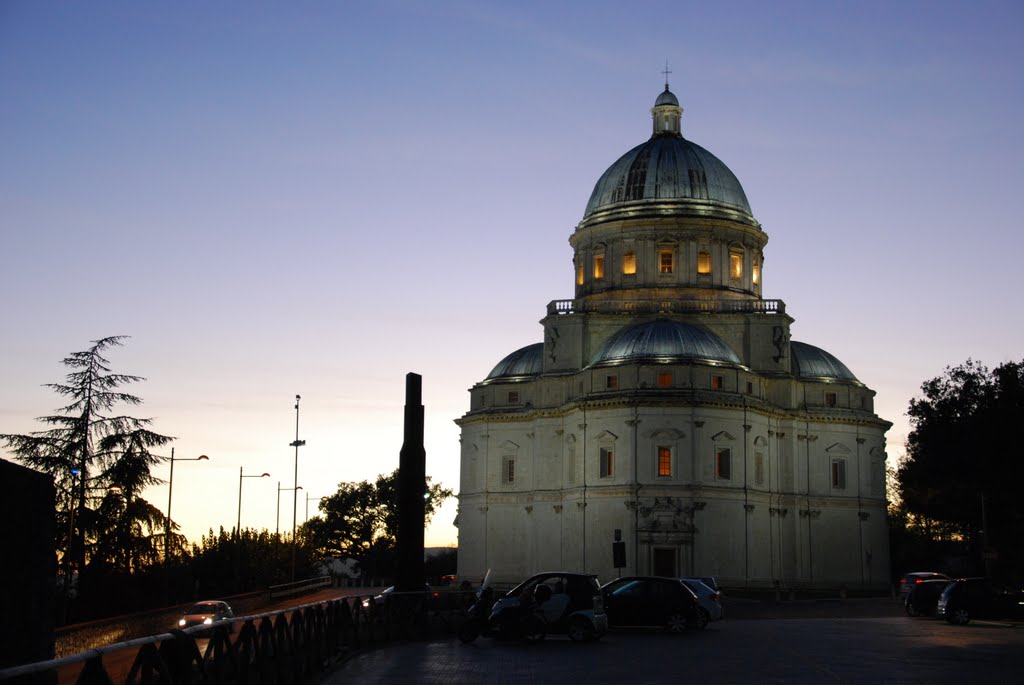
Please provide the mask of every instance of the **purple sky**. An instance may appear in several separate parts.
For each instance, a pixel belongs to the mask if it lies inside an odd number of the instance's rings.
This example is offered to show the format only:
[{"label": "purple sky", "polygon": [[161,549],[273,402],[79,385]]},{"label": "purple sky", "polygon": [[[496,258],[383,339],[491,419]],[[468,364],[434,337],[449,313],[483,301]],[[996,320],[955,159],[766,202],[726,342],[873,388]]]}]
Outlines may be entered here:
[{"label": "purple sky", "polygon": [[[458,417],[467,410],[469,388],[508,352],[541,339],[546,303],[573,296],[571,252],[567,241],[601,172],[649,134],[649,109],[662,86],[664,62],[684,110],[683,135],[709,149],[735,172],[769,238],[764,269],[764,297],[783,299],[795,321],[793,337],[831,351],[878,394],[876,411],[895,425],[889,434],[890,462],[903,454],[907,404],[922,382],[971,357],[990,365],[1024,357],[1024,307],[1017,301],[1022,220],[1009,201],[1024,189],[1024,49],[1021,2],[480,3],[476,2],[64,2],[0,1],[0,312],[0,432],[30,432],[62,402],[41,384],[63,380],[62,357],[105,335],[131,335],[126,347],[109,353],[115,370],[148,378],[133,388],[159,432],[176,436],[177,456],[210,455],[211,461],[176,467],[173,513],[191,539],[236,521],[238,467],[273,477],[245,481],[242,525],[274,530],[277,480],[292,484],[295,393],[302,394],[299,482],[313,498],[332,493],[339,482],[374,478],[398,466],[405,373],[424,375],[428,475],[458,490]],[[427,544],[455,542],[453,499],[428,531]],[[166,508],[166,485],[146,493],[155,506]],[[281,501],[281,528],[291,529],[291,498]]]}]

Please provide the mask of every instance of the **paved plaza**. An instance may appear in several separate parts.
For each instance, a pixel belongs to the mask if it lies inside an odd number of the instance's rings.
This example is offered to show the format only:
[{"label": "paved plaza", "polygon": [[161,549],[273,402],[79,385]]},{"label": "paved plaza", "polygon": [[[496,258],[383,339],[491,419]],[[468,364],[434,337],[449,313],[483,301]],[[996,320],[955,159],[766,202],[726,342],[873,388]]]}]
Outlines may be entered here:
[{"label": "paved plaza", "polygon": [[[357,655],[322,678],[321,685],[341,685],[345,683],[567,683],[586,685],[597,683],[629,683],[637,685],[685,681],[700,683],[909,683],[1020,682],[1024,647],[1024,627],[994,622],[973,622],[967,626],[952,626],[942,621],[907,618],[895,601],[810,604],[795,608],[744,607],[739,616],[712,625],[707,631],[676,635],[654,632],[612,632],[595,643],[577,644],[557,635],[537,645],[481,639],[467,646],[454,639],[398,644]],[[770,613],[794,616],[789,618],[771,618]]]}]

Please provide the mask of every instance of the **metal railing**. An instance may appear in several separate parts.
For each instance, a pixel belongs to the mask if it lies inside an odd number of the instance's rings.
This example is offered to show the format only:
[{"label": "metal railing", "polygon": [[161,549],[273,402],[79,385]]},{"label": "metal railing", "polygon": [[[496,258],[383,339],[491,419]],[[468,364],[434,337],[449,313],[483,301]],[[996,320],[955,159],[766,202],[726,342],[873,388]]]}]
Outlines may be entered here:
[{"label": "metal railing", "polygon": [[[306,604],[277,611],[231,619],[109,645],[68,657],[0,670],[0,681],[7,685],[47,683],[93,685],[298,685],[353,653],[378,643],[454,633],[468,600],[465,593],[446,593],[432,598],[425,593],[397,593],[383,605],[370,596],[352,596]],[[121,650],[138,649],[127,672],[109,669],[103,658]],[[242,628],[232,640],[233,629],[240,624]],[[198,644],[202,639],[208,640],[202,652]],[[76,677],[72,669],[80,664],[82,668]]]}]

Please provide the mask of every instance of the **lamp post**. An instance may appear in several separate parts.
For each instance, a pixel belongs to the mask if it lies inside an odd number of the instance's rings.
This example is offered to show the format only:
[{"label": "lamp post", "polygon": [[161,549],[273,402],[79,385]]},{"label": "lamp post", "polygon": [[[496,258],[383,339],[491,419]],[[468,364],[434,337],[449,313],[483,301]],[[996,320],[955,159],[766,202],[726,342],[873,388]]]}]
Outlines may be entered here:
[{"label": "lamp post", "polygon": [[256,478],[270,477],[270,474],[265,472],[258,475],[243,475],[243,468],[245,467],[240,466],[239,486],[238,507],[238,514],[236,526],[236,535],[240,538],[240,519],[242,496],[242,490],[243,478],[247,477],[251,478],[255,477]]},{"label": "lamp post", "polygon": [[170,557],[171,514],[174,462],[176,461],[200,461],[209,460],[208,455],[203,455],[193,458],[176,458],[174,455],[174,447],[172,447],[170,462],[169,487],[167,512],[165,530],[165,565],[169,563]]},{"label": "lamp post", "polygon": [[317,497],[308,495],[307,494],[306,498],[305,521],[308,521],[309,516],[308,511],[308,505],[311,500],[321,501],[328,498],[325,496]]},{"label": "lamp post", "polygon": [[294,488],[281,488],[281,483],[279,480],[278,485],[276,523],[276,529],[275,533],[279,539],[279,526],[280,504],[280,493],[284,491],[303,490],[302,486],[297,486]]},{"label": "lamp post", "polygon": [[300,395],[296,394],[295,398],[296,424],[296,433],[295,440],[289,445],[295,447],[294,470],[293,505],[292,549],[291,579],[294,583],[296,568],[296,552],[297,548],[296,539],[297,507],[297,494],[299,487],[297,484],[298,460],[298,448],[305,445],[305,440],[299,440],[299,403],[301,399]]}]

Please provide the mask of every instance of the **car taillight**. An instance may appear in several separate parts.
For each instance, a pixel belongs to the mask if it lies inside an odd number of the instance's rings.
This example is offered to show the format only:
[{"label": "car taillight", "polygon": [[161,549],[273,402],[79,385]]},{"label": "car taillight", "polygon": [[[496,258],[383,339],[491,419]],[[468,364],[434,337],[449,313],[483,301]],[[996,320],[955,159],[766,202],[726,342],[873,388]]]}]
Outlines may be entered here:
[{"label": "car taillight", "polygon": [[906,580],[905,578],[901,578],[899,582],[901,584],[899,585],[903,585],[906,584]]},{"label": "car taillight", "polygon": [[916,578],[918,579],[915,579],[915,584],[918,584],[924,581],[920,578]]},{"label": "car taillight", "polygon": [[712,601],[716,602],[720,602],[720,597],[718,593],[713,593],[710,597]]}]

